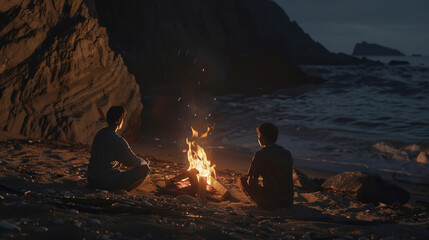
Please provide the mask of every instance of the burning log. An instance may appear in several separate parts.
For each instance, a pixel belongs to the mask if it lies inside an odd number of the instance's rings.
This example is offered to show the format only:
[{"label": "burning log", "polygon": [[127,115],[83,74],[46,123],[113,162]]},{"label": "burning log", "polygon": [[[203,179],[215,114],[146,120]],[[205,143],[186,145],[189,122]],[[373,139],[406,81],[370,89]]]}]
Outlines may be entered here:
[{"label": "burning log", "polygon": [[207,186],[207,178],[202,176],[200,176],[198,180],[198,195],[202,202],[204,203],[206,202],[207,194],[206,190]]},{"label": "burning log", "polygon": [[192,133],[192,140],[186,139],[186,143],[188,144],[188,148],[187,155],[188,155],[189,167],[188,171],[182,173],[168,180],[162,181],[156,186],[171,193],[189,193],[193,195],[198,195],[203,202],[206,202],[207,198],[209,198],[218,201],[224,201],[229,195],[228,190],[220,183],[216,179],[216,173],[214,169],[216,165],[212,164],[208,159],[203,147],[197,144],[197,139],[207,138],[210,128],[207,128],[207,132],[200,134],[191,127]]}]

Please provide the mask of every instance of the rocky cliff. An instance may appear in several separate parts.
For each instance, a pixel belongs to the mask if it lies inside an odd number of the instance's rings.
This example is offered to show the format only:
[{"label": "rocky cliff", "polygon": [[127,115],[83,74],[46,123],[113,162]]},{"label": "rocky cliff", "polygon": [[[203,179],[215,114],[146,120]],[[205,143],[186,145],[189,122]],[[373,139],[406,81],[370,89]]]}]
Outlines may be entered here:
[{"label": "rocky cliff", "polygon": [[87,144],[91,142],[97,130],[105,126],[103,115],[111,105],[124,105],[128,112],[125,122],[123,135],[130,140],[137,138],[140,131],[140,116],[142,109],[139,87],[125,66],[121,57],[109,48],[108,37],[105,28],[99,26],[98,21],[89,15],[87,6],[80,0],[35,1],[25,0],[0,0],[0,129],[7,132],[32,137]]},{"label": "rocky cliff", "polygon": [[265,87],[271,83],[284,85],[311,82],[315,80],[305,76],[296,65],[303,64],[341,64],[360,63],[358,59],[342,54],[334,54],[315,41],[298,26],[296,22],[292,22],[283,10],[275,2],[268,0],[187,0],[183,1],[171,0],[131,0],[127,1],[105,0],[87,0],[93,13],[107,29],[111,43],[111,47],[122,55],[131,72],[135,74],[137,79],[151,79],[148,83],[163,87],[173,84],[182,85],[197,83],[202,86],[223,88],[230,85],[236,89],[255,87]]},{"label": "rocky cliff", "polygon": [[362,56],[404,56],[404,54],[398,50],[386,47],[376,44],[371,44],[364,41],[356,44],[354,49],[353,51],[353,55]]}]

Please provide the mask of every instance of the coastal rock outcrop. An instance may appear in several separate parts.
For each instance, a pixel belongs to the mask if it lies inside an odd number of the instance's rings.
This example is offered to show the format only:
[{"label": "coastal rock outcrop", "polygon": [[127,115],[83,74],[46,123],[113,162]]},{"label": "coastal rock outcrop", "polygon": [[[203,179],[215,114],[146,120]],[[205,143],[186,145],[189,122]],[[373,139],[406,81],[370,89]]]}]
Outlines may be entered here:
[{"label": "coastal rock outcrop", "polygon": [[357,171],[355,172],[344,172],[328,178],[322,185],[322,189],[337,195],[345,197],[351,200],[376,203],[380,202],[389,204],[396,203],[404,204],[409,201],[410,196],[409,192],[395,185],[388,183],[379,176],[377,175],[367,174]]},{"label": "coastal rock outcrop", "polygon": [[404,56],[404,54],[398,50],[386,47],[376,44],[374,44],[368,43],[364,41],[360,43],[357,43],[355,46],[352,54],[358,56]]},{"label": "coastal rock outcrop", "polygon": [[299,27],[297,23],[290,20],[282,8],[273,1],[267,0],[190,0],[185,2],[172,0],[134,0],[126,1],[104,0],[88,0],[93,14],[99,18],[101,24],[107,27],[112,49],[122,54],[127,65],[138,81],[142,79],[152,79],[141,84],[144,86],[148,84],[163,88],[171,86],[196,85],[202,88],[206,86],[210,90],[232,87],[236,90],[266,88],[275,84],[292,85],[321,81],[319,79],[306,76],[297,66],[301,64],[342,64],[361,63],[362,60],[343,54],[334,54],[315,41]]},{"label": "coastal rock outcrop", "polygon": [[0,1],[0,129],[9,133],[35,138],[40,138],[77,143],[89,144],[97,131],[105,126],[104,114],[111,105],[124,105],[128,112],[125,122],[123,134],[128,140],[137,139],[140,131],[140,117],[142,106],[139,87],[134,78],[128,71],[121,57],[109,48],[107,31],[98,24],[97,19],[91,17],[85,4],[80,0],[62,0],[54,1],[42,0],[37,2],[26,0]]},{"label": "coastal rock outcrop", "polygon": [[301,189],[305,191],[311,191],[309,192],[317,191],[321,190],[321,184],[322,184],[324,180],[322,179],[312,179],[310,178],[306,175],[298,170],[294,168],[292,177],[293,177],[293,186]]}]

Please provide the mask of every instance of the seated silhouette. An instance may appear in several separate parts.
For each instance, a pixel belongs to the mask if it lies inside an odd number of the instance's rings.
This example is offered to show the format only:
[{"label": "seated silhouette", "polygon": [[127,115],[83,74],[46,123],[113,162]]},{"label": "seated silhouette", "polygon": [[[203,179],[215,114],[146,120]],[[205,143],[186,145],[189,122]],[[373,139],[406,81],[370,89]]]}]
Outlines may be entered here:
[{"label": "seated silhouette", "polygon": [[[121,106],[112,106],[107,113],[106,120],[109,126],[102,129],[95,135],[92,146],[91,155],[88,168],[87,176],[89,184],[94,188],[109,190],[124,190],[131,191],[140,185],[150,173],[149,162],[137,156],[131,149],[126,140],[116,133],[122,126],[126,113],[125,108]],[[123,165],[132,169],[129,170],[122,170]]]}]

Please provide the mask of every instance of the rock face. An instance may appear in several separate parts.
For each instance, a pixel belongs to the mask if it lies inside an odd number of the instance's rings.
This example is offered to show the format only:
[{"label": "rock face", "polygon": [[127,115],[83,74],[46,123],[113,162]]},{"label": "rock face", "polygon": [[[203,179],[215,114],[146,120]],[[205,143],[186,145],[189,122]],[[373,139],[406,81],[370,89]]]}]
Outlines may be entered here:
[{"label": "rock face", "polygon": [[1,0],[0,5],[0,129],[7,132],[37,138],[42,138],[77,143],[90,144],[96,132],[106,125],[101,116],[113,105],[123,105],[127,110],[123,135],[130,140],[137,138],[140,131],[140,114],[142,110],[139,87],[125,66],[121,57],[109,49],[107,31],[98,25],[98,21],[89,15],[86,5],[80,0],[61,0],[55,1],[41,0],[36,4],[28,0]]},{"label": "rock face", "polygon": [[390,184],[383,180],[380,176],[367,174],[360,172],[345,172],[328,178],[322,185],[322,189],[331,192],[336,195],[343,196],[351,200],[376,203],[381,202],[389,204],[394,203],[399,203],[404,204],[409,200],[410,194],[405,190],[395,185]]},{"label": "rock face", "polygon": [[386,47],[376,44],[371,44],[364,41],[356,44],[352,54],[354,55],[361,56],[404,56],[404,54],[398,50]]},{"label": "rock face", "polygon": [[250,87],[265,87],[270,84],[295,84],[318,81],[304,75],[296,65],[303,64],[342,64],[359,63],[361,60],[342,54],[334,54],[315,41],[298,26],[296,22],[291,21],[283,10],[272,0],[189,0],[185,1],[167,0],[134,0],[126,1],[104,0],[88,0],[88,5],[92,7],[93,14],[99,18],[101,24],[107,27],[112,49],[121,53],[131,72],[135,74],[137,79],[152,79],[151,83],[163,87],[173,84],[184,85],[196,83],[200,86],[217,87],[221,88],[234,85],[234,89]]}]

